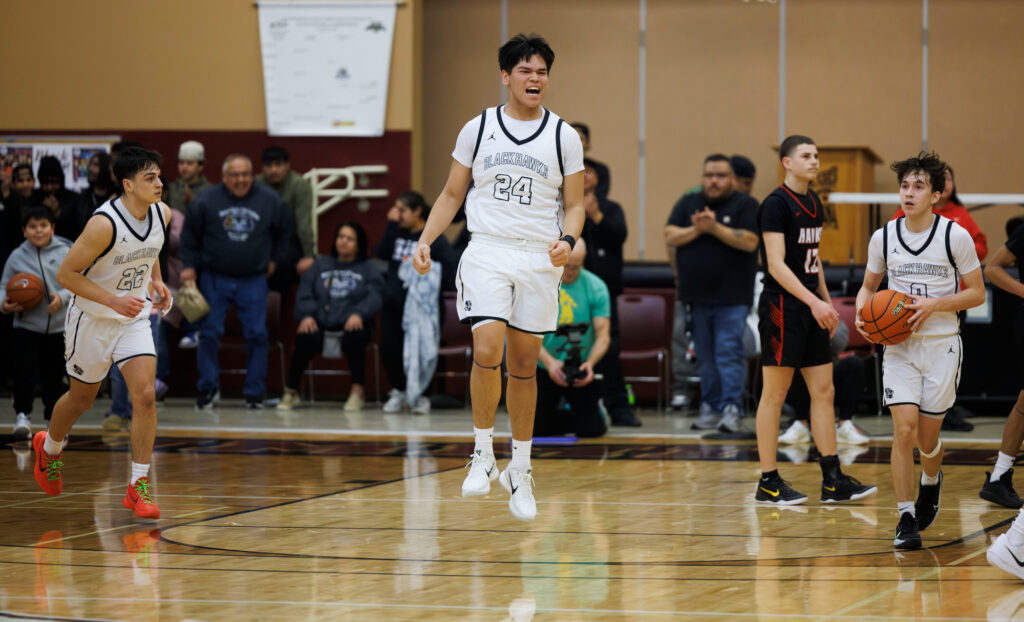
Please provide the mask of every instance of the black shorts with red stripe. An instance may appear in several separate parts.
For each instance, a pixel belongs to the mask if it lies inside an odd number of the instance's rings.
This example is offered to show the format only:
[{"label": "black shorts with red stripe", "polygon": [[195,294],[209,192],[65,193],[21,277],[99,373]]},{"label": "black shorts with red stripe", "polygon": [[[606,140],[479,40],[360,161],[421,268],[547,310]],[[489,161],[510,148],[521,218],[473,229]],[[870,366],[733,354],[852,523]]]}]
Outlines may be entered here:
[{"label": "black shorts with red stripe", "polygon": [[798,299],[789,294],[769,291],[762,291],[759,303],[759,326],[762,366],[773,366],[798,368],[815,366],[830,363],[832,359],[828,332],[818,325],[809,307]]}]

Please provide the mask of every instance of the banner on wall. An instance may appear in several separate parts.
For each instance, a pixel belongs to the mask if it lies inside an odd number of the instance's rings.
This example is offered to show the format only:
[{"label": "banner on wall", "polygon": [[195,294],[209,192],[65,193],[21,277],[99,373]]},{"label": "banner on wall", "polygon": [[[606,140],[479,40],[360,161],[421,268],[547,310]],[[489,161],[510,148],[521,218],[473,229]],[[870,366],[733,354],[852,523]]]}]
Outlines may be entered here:
[{"label": "banner on wall", "polygon": [[294,3],[261,1],[259,5],[259,25],[268,131],[271,136],[382,136],[384,132],[388,85],[396,6],[390,2],[363,3],[343,2]]},{"label": "banner on wall", "polygon": [[101,136],[86,138],[80,141],[74,138],[50,137],[29,137],[5,136],[0,138],[0,169],[6,177],[11,174],[14,167],[21,164],[30,164],[38,183],[38,170],[40,160],[45,156],[54,156],[60,161],[65,177],[65,185],[68,189],[80,191],[88,187],[88,164],[93,155],[99,152],[110,152],[111,144],[121,138]]}]

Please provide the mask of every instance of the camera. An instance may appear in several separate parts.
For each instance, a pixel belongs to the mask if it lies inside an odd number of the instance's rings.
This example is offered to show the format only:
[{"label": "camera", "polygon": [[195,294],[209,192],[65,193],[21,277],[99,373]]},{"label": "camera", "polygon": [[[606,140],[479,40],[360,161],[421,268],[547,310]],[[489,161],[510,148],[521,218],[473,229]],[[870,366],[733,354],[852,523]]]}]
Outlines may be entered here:
[{"label": "camera", "polygon": [[566,343],[558,349],[557,353],[565,353],[562,370],[569,388],[574,386],[575,382],[586,378],[588,373],[580,368],[584,361],[582,355],[583,350],[582,341],[583,335],[590,329],[589,324],[581,322],[561,325],[556,328],[555,335],[566,339]]}]

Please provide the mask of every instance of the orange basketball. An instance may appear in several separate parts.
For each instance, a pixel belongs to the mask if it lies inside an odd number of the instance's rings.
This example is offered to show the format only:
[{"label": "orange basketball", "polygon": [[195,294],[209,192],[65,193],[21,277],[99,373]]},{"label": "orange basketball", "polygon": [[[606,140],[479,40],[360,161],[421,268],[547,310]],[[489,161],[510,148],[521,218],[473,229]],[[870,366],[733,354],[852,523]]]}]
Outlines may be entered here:
[{"label": "orange basketball", "polygon": [[906,307],[914,301],[910,296],[893,290],[886,289],[877,292],[872,296],[861,310],[861,318],[865,323],[863,328],[872,342],[884,345],[895,345],[901,343],[911,335],[912,331],[907,321],[914,311]]},{"label": "orange basketball", "polygon": [[43,300],[45,296],[45,289],[42,280],[34,274],[21,272],[13,275],[7,284],[6,293],[6,298],[13,302],[21,304],[26,311],[39,305]]}]

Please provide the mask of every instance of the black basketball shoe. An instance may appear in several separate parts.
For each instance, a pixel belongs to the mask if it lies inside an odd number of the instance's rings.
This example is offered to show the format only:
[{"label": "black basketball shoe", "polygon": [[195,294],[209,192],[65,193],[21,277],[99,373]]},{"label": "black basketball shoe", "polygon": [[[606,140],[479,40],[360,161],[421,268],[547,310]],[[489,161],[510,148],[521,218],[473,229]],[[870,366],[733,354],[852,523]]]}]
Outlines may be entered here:
[{"label": "black basketball shoe", "polygon": [[807,500],[807,496],[800,493],[791,488],[788,483],[776,475],[775,477],[759,480],[755,496],[755,501],[762,503],[770,503],[780,505],[793,505],[805,503]]},{"label": "black basketball shoe", "polygon": [[850,475],[844,473],[840,473],[839,477],[832,482],[822,482],[821,495],[821,503],[831,503],[851,501],[857,500],[871,495],[877,493],[877,487],[864,485]]},{"label": "black basketball shoe", "polygon": [[995,482],[990,482],[990,473],[986,471],[984,483],[980,491],[979,496],[983,499],[1008,508],[1018,509],[1024,506],[1024,501],[1018,495],[1014,489],[1012,483],[1012,469],[1005,471]]},{"label": "black basketball shoe", "polygon": [[933,485],[929,485],[919,484],[919,492],[917,500],[915,503],[915,509],[919,529],[923,531],[929,527],[934,521],[939,510],[939,500],[943,477],[941,469],[938,473],[938,482]]},{"label": "black basketball shoe", "polygon": [[904,512],[901,516],[897,526],[894,541],[894,547],[898,549],[914,549],[921,548],[922,542],[918,528],[918,520],[908,512]]}]

